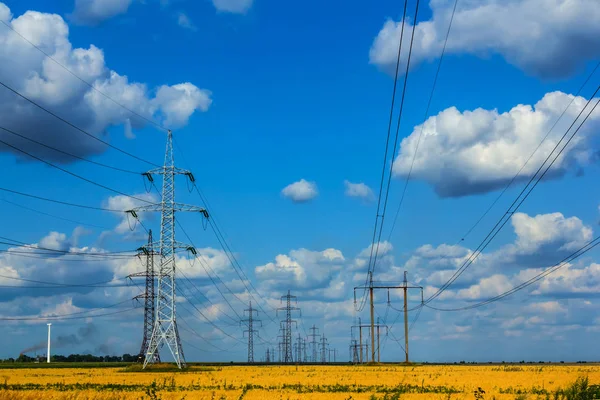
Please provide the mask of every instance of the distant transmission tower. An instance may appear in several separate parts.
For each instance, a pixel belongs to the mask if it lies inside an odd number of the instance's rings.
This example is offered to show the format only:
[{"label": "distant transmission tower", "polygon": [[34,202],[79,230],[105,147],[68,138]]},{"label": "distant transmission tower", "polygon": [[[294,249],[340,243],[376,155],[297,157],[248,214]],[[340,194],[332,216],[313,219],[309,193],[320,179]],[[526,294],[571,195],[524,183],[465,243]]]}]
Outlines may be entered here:
[{"label": "distant transmission tower", "polygon": [[[145,277],[145,292],[133,298],[136,299],[144,299],[144,314],[143,337],[140,352],[140,356],[145,358],[148,350],[148,346],[151,338],[154,325],[155,315],[155,304],[156,302],[155,287],[154,256],[159,254],[153,250],[153,243],[152,230],[149,230],[148,241],[147,246],[140,247],[139,251],[146,256],[146,271],[129,275],[129,278],[138,277]],[[160,362],[160,356],[157,350],[153,356],[156,362]]]},{"label": "distant transmission tower", "polygon": [[323,333],[321,340],[321,363],[326,363],[327,361],[327,352],[326,348],[327,344],[327,340],[324,334]]},{"label": "distant transmission tower", "polygon": [[293,362],[292,335],[292,325],[298,323],[294,320],[292,320],[292,312],[301,310],[297,307],[293,307],[291,303],[293,299],[297,304],[297,297],[291,295],[288,289],[288,294],[280,297],[282,302],[285,298],[286,303],[285,307],[281,307],[277,309],[277,312],[281,311],[285,311],[285,320],[281,320],[281,325],[283,332],[283,340],[282,344],[283,348],[283,358],[282,362],[287,363]]},{"label": "distant transmission tower", "polygon": [[358,364],[359,362],[359,358],[358,349],[359,347],[358,342],[356,339],[352,339],[351,342],[350,347],[351,359],[353,364]]},{"label": "distant transmission tower", "polygon": [[297,363],[301,363],[302,361],[303,340],[300,334],[301,333],[298,333],[297,342],[294,344],[296,356],[296,361]]},{"label": "distant transmission tower", "polygon": [[258,311],[252,308],[251,302],[249,302],[249,308],[243,311],[248,314],[248,318],[240,322],[245,324],[246,322],[248,329],[243,332],[248,334],[248,363],[254,363],[254,334],[258,332],[257,330],[254,330],[254,322],[258,322],[262,324],[260,320],[254,318],[254,312],[258,316]]},{"label": "distant transmission tower", "polygon": [[313,338],[312,339],[310,343],[312,347],[312,356],[311,361],[314,363],[318,362],[317,361],[317,349],[318,343],[317,339],[316,339],[318,335],[317,334],[318,328],[314,325],[309,329],[312,333],[309,335]]},{"label": "distant transmission tower", "polygon": [[143,367],[156,361],[154,355],[166,344],[179,368],[185,367],[185,359],[179,336],[176,320],[175,251],[179,248],[187,249],[195,253],[195,249],[191,246],[175,241],[175,212],[185,211],[202,213],[208,219],[208,212],[203,208],[175,202],[175,175],[186,175],[190,181],[194,182],[194,178],[191,172],[177,168],[174,164],[172,131],[168,132],[164,166],[149,171],[143,174],[150,182],[154,182],[152,175],[163,175],[162,199],[160,203],[146,205],[127,211],[137,219],[137,213],[148,211],[161,212],[161,234],[159,247],[160,261],[158,276],[158,290],[154,326],[146,354]]},{"label": "distant transmission tower", "polygon": [[271,357],[270,350],[268,347],[266,350],[266,354],[265,361],[266,363],[270,363],[271,361]]}]

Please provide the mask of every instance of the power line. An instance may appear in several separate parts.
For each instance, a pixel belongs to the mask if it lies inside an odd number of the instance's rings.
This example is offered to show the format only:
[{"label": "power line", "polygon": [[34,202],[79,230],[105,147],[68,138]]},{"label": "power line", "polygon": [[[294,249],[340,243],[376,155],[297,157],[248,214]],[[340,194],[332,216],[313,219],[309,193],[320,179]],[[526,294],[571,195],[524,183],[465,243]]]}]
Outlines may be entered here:
[{"label": "power line", "polygon": [[10,29],[24,40],[43,54],[48,58],[68,72],[73,76],[88,86],[92,89],[117,105],[128,111],[132,114],[140,118],[162,130],[166,132],[168,129],[153,121],[148,118],[143,116],[127,107],[106,94],[98,89],[92,84],[82,78],[76,74],[70,69],[63,64],[58,61],[53,57],[38,46],[32,42],[19,32],[10,25],[4,21],[0,20],[0,22]]},{"label": "power line", "polygon": [[32,154],[16,146],[10,144],[0,139],[0,143],[1,143],[30,157],[70,175],[74,177],[96,186],[100,187],[104,189],[127,197],[138,201],[147,203],[151,203],[153,202],[133,196],[99,183],[93,180],[84,177],[80,175],[61,167],[57,165]]},{"label": "power line", "polygon": [[552,150],[533,176],[491,230],[479,245],[475,251],[469,256],[457,271],[455,271],[448,281],[441,286],[438,290],[424,302],[427,304],[435,299],[453,283],[473,262],[487,247],[505,225],[528,197],[572,140],[579,130],[585,123],[600,102],[600,98],[585,117],[581,123],[568,139],[562,148],[558,152],[552,161],[544,168],[547,163],[573,127],[600,89],[600,84],[581,111]]},{"label": "power line", "polygon": [[477,220],[466,232],[457,243],[464,241],[467,236],[476,228],[492,209],[500,199],[516,180],[522,171],[549,136],[559,122],[576,99],[600,66],[600,60],[579,88],[576,93],[557,119],[555,121],[546,134],[518,171],[485,211]]},{"label": "power line", "polygon": [[186,297],[184,293],[182,293],[180,289],[176,289],[178,290],[180,295],[185,298],[188,302],[200,315],[203,319],[213,327],[222,333],[226,336],[239,342],[243,343],[242,341],[226,332],[207,317],[206,316],[194,303],[190,302],[188,298]]},{"label": "power line", "polygon": [[54,199],[47,198],[42,196],[34,195],[14,190],[6,188],[0,187],[0,191],[2,191],[22,196],[44,201],[80,208],[87,209],[102,211],[114,212],[123,214],[124,210],[120,210],[112,209],[104,207],[100,207],[85,205],[78,204]]},{"label": "power line", "polygon": [[20,204],[1,198],[0,197],[0,201],[10,204],[17,207],[43,215],[61,220],[79,225],[87,226],[96,228],[105,229],[111,229],[101,225],[92,224],[90,223],[86,223],[62,217],[48,213],[29,207]]},{"label": "power line", "polygon": [[[52,285],[56,287],[70,288],[77,287],[104,287],[106,286],[100,286],[113,282],[123,280],[128,278],[128,276],[121,277],[99,282],[86,284],[67,284],[55,282],[36,280],[5,275],[0,275],[0,278],[8,279],[26,282],[33,283],[48,285]],[[111,285],[107,285],[107,287],[114,287]]]},{"label": "power line", "polygon": [[51,115],[80,132],[106,145],[107,146],[133,158],[155,167],[161,167],[161,166],[141,158],[120,148],[109,143],[86,131],[78,127],[67,120],[59,116],[48,109],[42,106],[36,102],[30,99],[16,90],[12,88],[6,84],[0,81],[0,85],[4,87],[16,95]]},{"label": "power line", "polygon": [[477,303],[461,307],[447,309],[434,307],[427,305],[427,307],[437,311],[459,311],[472,309],[487,305],[500,300],[517,292],[522,290],[561,268],[588,252],[600,244],[600,236],[598,236],[553,266],[548,268],[540,273],[516,286],[498,295]]},{"label": "power line", "polygon": [[[210,205],[206,197],[199,188],[195,179],[191,179],[193,186],[198,194],[206,209],[210,211],[211,218],[207,220],[230,262],[234,270],[247,291],[249,296],[253,299],[258,306],[260,311],[268,317],[272,323],[276,322],[275,319],[268,314],[252,294],[252,289],[263,302],[274,311],[276,311],[276,307],[271,307],[254,286],[251,281],[244,272],[242,267],[230,247],[221,230],[214,214],[214,211]],[[185,164],[187,164],[184,154],[175,137],[174,142]],[[246,280],[250,287],[246,284]]]},{"label": "power line", "polygon": [[399,112],[397,120],[397,124],[393,149],[392,156],[392,161],[390,164],[390,171],[389,171],[383,211],[381,218],[381,223],[377,243],[377,247],[371,269],[371,280],[375,270],[381,238],[383,230],[384,220],[387,208],[388,199],[391,182],[393,171],[393,157],[395,156],[397,148],[399,133],[403,111],[410,64],[417,21],[420,0],[417,0],[412,32],[407,61],[401,100]]},{"label": "power line", "polygon": [[[72,316],[92,313],[96,311],[104,310],[112,308],[130,301],[131,300],[126,300],[120,302],[103,307],[99,307],[87,310],[71,313],[62,314],[49,316],[25,317],[0,317],[0,320],[39,320],[62,319],[74,319],[82,317],[73,317]],[[87,315],[82,318],[89,318],[94,317],[93,315],[91,316]],[[72,318],[62,318],[64,317],[70,317]],[[105,314],[108,315],[113,315],[111,314]],[[124,312],[123,310],[119,312]]]},{"label": "power line", "polygon": [[426,108],[425,113],[415,148],[409,171],[407,175],[401,197],[399,203],[388,237],[388,242],[391,238],[391,236],[396,224],[400,210],[404,200],[408,185],[413,169],[420,143],[422,138],[425,121],[427,120],[434,93],[436,88],[438,79],[448,40],[451,29],[457,6],[458,0],[455,1],[443,46],[434,79],[432,87]]},{"label": "power line", "polygon": [[37,246],[32,245],[27,243],[2,236],[0,238],[9,242],[1,241],[0,240],[0,244],[4,244],[19,247],[23,247],[28,248],[34,250],[40,250],[48,252],[65,254],[66,255],[96,256],[105,257],[121,257],[128,258],[137,254],[127,254],[133,252],[131,251],[101,252],[91,252],[87,253],[67,250],[53,249]]},{"label": "power line", "polygon": [[[238,261],[226,240],[219,227],[207,200],[194,181],[194,187],[199,195],[206,208],[211,210],[211,217],[208,221],[213,231],[230,262],[234,270],[240,279],[245,288],[248,292],[249,296],[256,302],[261,312],[267,316],[273,323],[276,320],[270,316],[262,307],[252,294],[252,289],[262,301],[270,307],[267,301],[263,298],[244,272],[242,267]],[[273,310],[277,309],[271,306]],[[246,283],[247,280],[250,288]]]},{"label": "power line", "polygon": [[0,127],[0,129],[6,132],[39,145],[68,156],[99,166],[117,171],[131,174],[140,175],[140,173],[138,172],[120,168],[109,165],[95,161],[67,152],[43,143],[16,132],[4,127]]},{"label": "power line", "polygon": [[[401,52],[402,46],[408,0],[405,0],[402,21],[401,33],[398,47],[396,64],[390,110],[385,148],[382,169],[378,199],[376,215],[374,226],[368,266],[368,270],[364,286],[366,287],[370,278],[372,279],[371,269],[372,267],[373,251],[375,246],[375,242],[380,215],[380,211],[386,168],[388,157],[388,150],[391,133],[396,94]],[[364,289],[359,312],[363,309],[366,299],[366,289]]]},{"label": "power line", "polygon": [[25,321],[42,320],[46,321],[47,320],[68,320],[83,319],[101,317],[109,316],[123,313],[131,311],[137,309],[135,307],[117,311],[108,313],[92,315],[88,315],[75,317],[65,317],[61,316],[53,317],[21,317],[17,318],[7,317],[0,317],[0,320],[5,321]]},{"label": "power line", "polygon": [[[178,273],[183,276],[185,280],[189,283],[196,292],[204,298],[205,298],[208,303],[212,306],[216,308],[219,312],[226,316],[233,321],[237,322],[239,319],[240,315],[236,314],[238,317],[238,319],[232,317],[228,314],[223,311],[208,298],[195,284],[190,278],[188,278],[186,274],[184,274],[182,269],[178,269]],[[190,265],[191,267],[191,262]]]}]

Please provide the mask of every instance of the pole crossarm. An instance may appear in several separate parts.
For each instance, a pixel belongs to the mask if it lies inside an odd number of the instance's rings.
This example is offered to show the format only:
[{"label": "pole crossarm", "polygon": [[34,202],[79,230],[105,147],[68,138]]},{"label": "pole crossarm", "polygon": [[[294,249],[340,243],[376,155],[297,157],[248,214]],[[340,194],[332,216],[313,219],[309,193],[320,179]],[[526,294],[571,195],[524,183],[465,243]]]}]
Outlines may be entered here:
[{"label": "pole crossarm", "polygon": [[[127,210],[124,212],[131,214],[134,218],[138,218],[137,213],[142,212],[162,212],[162,206],[161,202],[156,204],[152,204],[144,205]],[[205,208],[197,206],[180,203],[173,203],[173,211],[186,212],[198,212],[204,214],[205,218],[209,218],[208,212]]]},{"label": "pole crossarm", "polygon": [[[421,293],[421,305],[423,305],[423,287],[418,285],[410,286],[407,279],[407,273],[405,270],[403,284],[399,285],[382,285],[374,284],[372,273],[370,273],[370,280],[368,285],[358,286],[354,287],[354,302],[356,305],[356,290],[369,290],[370,304],[370,324],[365,326],[370,327],[371,351],[371,362],[374,363],[375,359],[376,350],[379,351],[379,346],[375,347],[375,327],[379,328],[380,324],[375,324],[374,311],[375,306],[374,295],[374,291],[379,289],[388,290],[388,305],[390,305],[389,294],[389,289],[400,289],[404,291],[404,307],[405,343],[405,362],[409,363],[408,348],[408,319],[407,315],[409,310],[407,305],[408,293],[408,289],[420,289]],[[359,321],[360,330],[359,328],[360,335],[362,338],[362,325]],[[361,363],[362,361],[362,348],[361,350]]]}]

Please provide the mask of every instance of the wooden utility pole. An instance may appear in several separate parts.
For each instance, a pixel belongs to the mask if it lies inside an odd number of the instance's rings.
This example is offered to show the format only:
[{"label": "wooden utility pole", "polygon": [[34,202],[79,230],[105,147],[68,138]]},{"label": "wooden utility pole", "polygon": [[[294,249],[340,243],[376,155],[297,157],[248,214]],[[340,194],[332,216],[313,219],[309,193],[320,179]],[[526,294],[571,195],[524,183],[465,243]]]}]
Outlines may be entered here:
[{"label": "wooden utility pole", "polygon": [[[351,326],[351,337],[354,337],[353,333],[354,333],[353,329],[359,329],[359,340],[361,352],[360,363],[363,363],[362,352],[363,346],[366,350],[364,355],[368,355],[368,348],[369,350],[368,340],[363,343],[362,338],[362,328],[371,328],[371,324],[360,324],[361,321],[359,317],[359,325],[355,325]],[[377,330],[377,336],[378,334],[377,342],[379,347],[379,333],[381,327],[385,328],[387,333],[388,327],[385,325],[380,325],[378,318],[378,323],[374,326]],[[379,356],[379,349],[376,350]],[[364,357],[367,358],[369,357]]]},{"label": "wooden utility pole", "polygon": [[[356,304],[356,290],[358,289],[369,290],[371,322],[370,324],[371,338],[371,362],[375,363],[375,329],[376,325],[374,319],[374,289],[388,289],[388,293],[390,289],[402,289],[404,293],[404,308],[405,340],[405,362],[409,363],[408,342],[408,310],[407,303],[408,289],[421,289],[422,304],[423,302],[423,286],[408,286],[407,273],[405,270],[404,275],[404,283],[400,286],[379,286],[373,284],[372,274],[369,279],[369,286],[360,286],[354,288],[354,299]],[[362,343],[362,329],[361,332],[360,342]],[[362,362],[362,346],[361,348],[361,364]],[[360,318],[359,320],[359,326],[360,324]]]}]

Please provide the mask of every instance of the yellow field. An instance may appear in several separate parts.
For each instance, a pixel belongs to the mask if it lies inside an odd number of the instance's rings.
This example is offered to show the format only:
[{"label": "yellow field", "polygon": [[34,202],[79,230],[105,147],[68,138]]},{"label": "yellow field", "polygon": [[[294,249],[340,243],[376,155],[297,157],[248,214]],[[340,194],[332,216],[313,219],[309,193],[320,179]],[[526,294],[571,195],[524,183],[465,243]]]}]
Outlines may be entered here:
[{"label": "yellow field", "polygon": [[600,385],[600,366],[587,364],[570,365],[541,365],[471,366],[466,365],[446,366],[259,366],[192,367],[184,372],[132,372],[124,368],[56,368],[0,369],[0,399],[30,400],[35,399],[116,399],[150,399],[155,400],[208,399],[212,400],[231,399],[257,400],[262,399],[361,400],[384,399],[538,399],[553,398],[556,391],[566,388],[582,377],[588,378],[590,385]]}]

